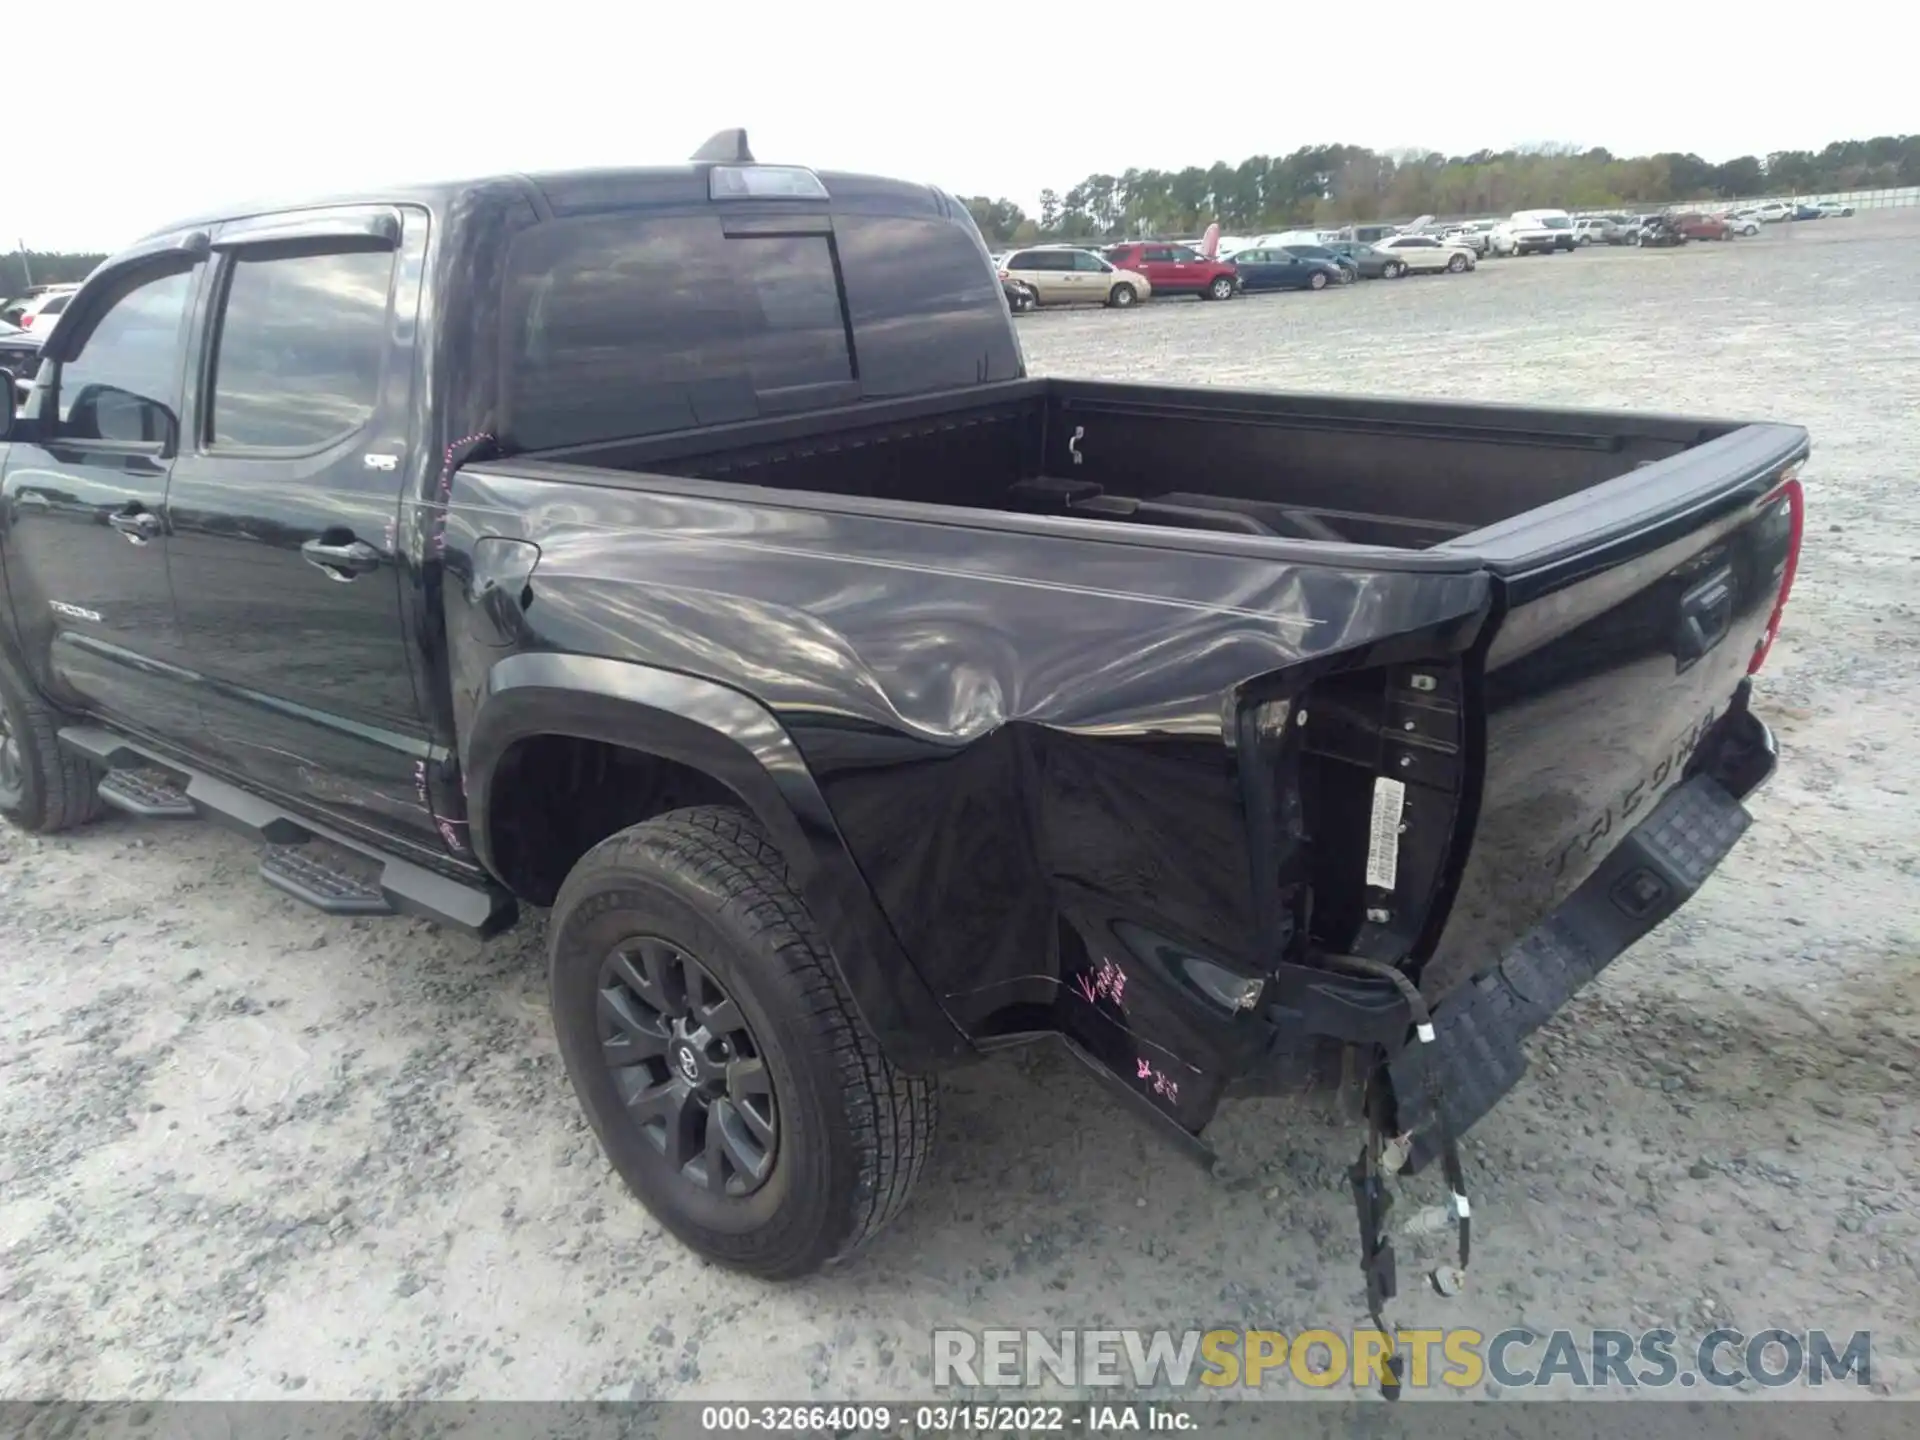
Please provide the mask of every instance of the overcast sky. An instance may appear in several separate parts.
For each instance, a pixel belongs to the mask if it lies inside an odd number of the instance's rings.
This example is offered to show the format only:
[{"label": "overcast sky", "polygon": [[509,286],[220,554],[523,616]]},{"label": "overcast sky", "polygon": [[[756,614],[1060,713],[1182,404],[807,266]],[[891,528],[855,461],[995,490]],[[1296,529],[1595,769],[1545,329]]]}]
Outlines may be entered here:
[{"label": "overcast sky", "polygon": [[45,250],[110,249],[176,218],[236,200],[514,170],[682,161],[714,129],[744,124],[759,158],[886,173],[1033,205],[1040,189],[1131,166],[1173,168],[1333,141],[1456,152],[1547,140],[1606,146],[1620,155],[1689,149],[1711,160],[1920,128],[1913,67],[1920,27],[1906,5],[1880,7],[1877,21],[1826,26],[1813,14],[1667,0],[1548,0],[1525,6],[1422,0],[1296,4],[1241,0],[1047,0],[1043,3],[881,4],[528,0],[510,7],[328,0],[293,5],[103,1],[75,12],[15,7],[9,49],[17,67],[29,53],[33,16],[53,22],[58,42],[10,82],[13,147],[0,243]]}]

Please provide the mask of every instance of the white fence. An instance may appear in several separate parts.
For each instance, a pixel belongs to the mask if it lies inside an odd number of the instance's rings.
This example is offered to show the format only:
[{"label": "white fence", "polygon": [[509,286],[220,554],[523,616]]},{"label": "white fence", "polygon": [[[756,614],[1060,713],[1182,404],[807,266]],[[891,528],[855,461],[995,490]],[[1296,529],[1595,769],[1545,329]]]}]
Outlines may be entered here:
[{"label": "white fence", "polygon": [[1825,202],[1835,202],[1853,207],[1856,211],[1920,205],[1920,187],[1903,187],[1891,189],[1771,194],[1728,201],[1718,200],[1697,202],[1716,211],[1778,201],[1815,204]]}]

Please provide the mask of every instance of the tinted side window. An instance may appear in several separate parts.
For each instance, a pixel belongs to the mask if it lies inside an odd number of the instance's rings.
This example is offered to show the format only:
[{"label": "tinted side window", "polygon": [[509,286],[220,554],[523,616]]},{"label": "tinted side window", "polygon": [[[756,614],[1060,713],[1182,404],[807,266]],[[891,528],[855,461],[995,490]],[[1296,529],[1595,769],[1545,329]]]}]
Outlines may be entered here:
[{"label": "tinted side window", "polygon": [[41,309],[40,314],[52,316],[58,315],[64,311],[70,299],[69,295],[63,294],[50,298]]},{"label": "tinted side window", "polygon": [[198,272],[194,269],[148,278],[126,290],[96,321],[76,357],[59,367],[55,434],[66,438],[154,442],[166,440],[177,419],[176,407],[182,372],[182,329]]},{"label": "tinted side window", "polygon": [[1077,271],[1084,272],[1105,273],[1107,266],[1101,259],[1087,252],[1082,251],[1073,253],[1073,268]]},{"label": "tinted side window", "polygon": [[274,250],[240,251],[231,267],[216,346],[207,433],[213,446],[312,449],[350,436],[372,417],[381,381],[394,255],[390,250]]}]

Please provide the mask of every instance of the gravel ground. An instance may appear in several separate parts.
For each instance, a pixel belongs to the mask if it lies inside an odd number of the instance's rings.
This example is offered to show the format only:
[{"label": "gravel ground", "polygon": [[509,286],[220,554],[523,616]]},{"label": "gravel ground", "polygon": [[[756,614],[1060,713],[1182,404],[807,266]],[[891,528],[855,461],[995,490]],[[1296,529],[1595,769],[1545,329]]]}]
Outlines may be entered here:
[{"label": "gravel ground", "polygon": [[[944,1139],[906,1216],[850,1269],[774,1290],[712,1269],[680,1250],[616,1184],[577,1114],[542,1013],[543,924],[481,946],[410,923],[318,919],[254,881],[252,852],[215,830],[113,821],[51,841],[0,833],[0,1397],[898,1398],[925,1393],[934,1325],[1346,1325],[1360,1321],[1350,1201],[1341,1180],[1353,1137],[1283,1101],[1232,1104],[1213,1130],[1225,1164],[1214,1181],[1176,1165],[1068,1064],[1037,1054],[974,1068],[948,1086]],[[1785,755],[1744,844],[1684,913],[1619,962],[1534,1043],[1532,1075],[1474,1134],[1476,1270],[1467,1296],[1403,1301],[1399,1321],[1474,1325],[1872,1328],[1876,1389],[1920,1396],[1920,1242],[1912,1178],[1920,1172],[1920,886],[1915,880],[1920,541],[1909,485],[1920,464],[1920,211],[1778,228],[1739,243],[1490,262],[1471,275],[1368,283],[1336,292],[1024,317],[1021,334],[1038,371],[1782,417],[1813,429],[1808,551],[1762,701]]]}]

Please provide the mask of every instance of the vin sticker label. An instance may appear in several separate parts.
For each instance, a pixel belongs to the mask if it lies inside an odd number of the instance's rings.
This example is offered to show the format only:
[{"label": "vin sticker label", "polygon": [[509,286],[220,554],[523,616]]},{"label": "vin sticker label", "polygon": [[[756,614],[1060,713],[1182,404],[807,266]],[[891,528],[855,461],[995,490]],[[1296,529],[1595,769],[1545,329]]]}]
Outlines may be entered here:
[{"label": "vin sticker label", "polygon": [[1375,778],[1365,882],[1370,886],[1391,890],[1396,882],[1401,821],[1406,791],[1404,782],[1382,776]]}]

